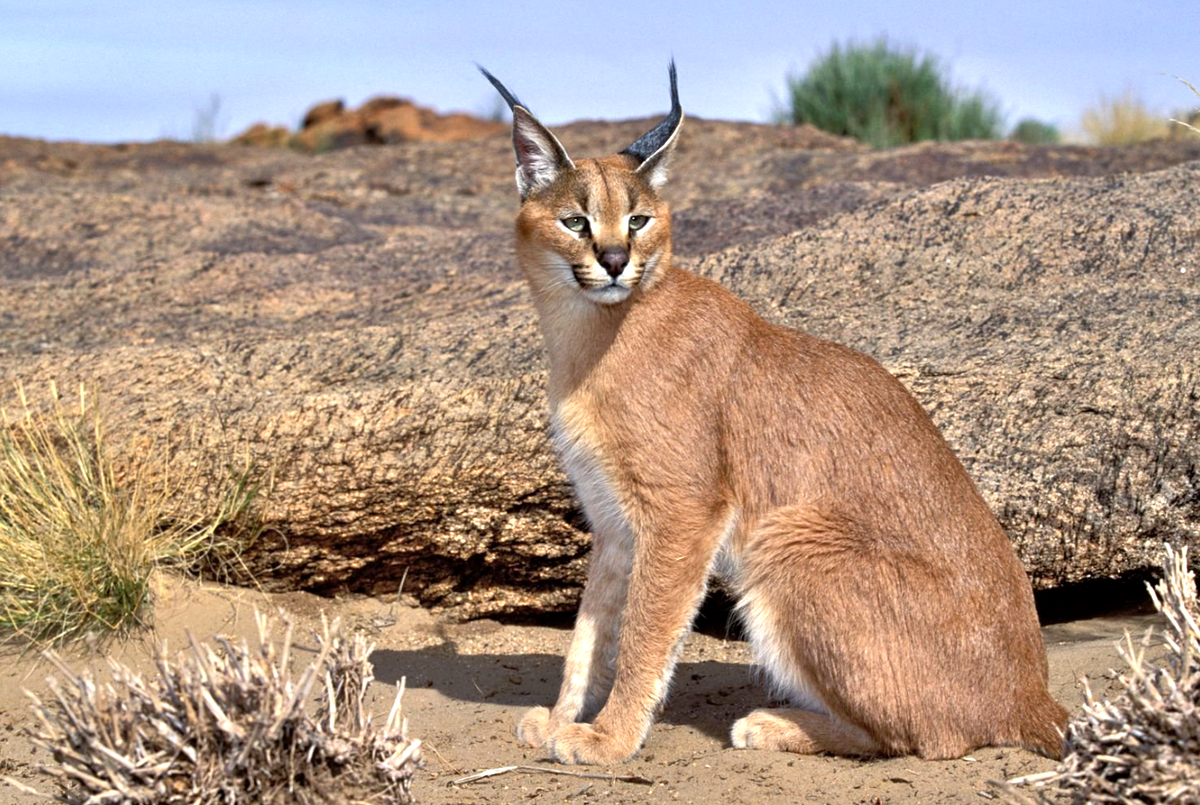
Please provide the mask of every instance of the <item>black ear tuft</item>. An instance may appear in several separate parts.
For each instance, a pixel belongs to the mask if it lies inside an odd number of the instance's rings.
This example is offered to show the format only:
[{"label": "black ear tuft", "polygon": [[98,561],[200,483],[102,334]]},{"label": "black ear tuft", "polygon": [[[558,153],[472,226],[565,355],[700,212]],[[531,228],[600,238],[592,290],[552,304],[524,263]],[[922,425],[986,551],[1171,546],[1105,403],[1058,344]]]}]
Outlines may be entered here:
[{"label": "black ear tuft", "polygon": [[499,93],[509,106],[510,109],[519,106],[531,112],[528,106],[524,104],[493,75],[482,66],[477,63],[475,65]]},{"label": "black ear tuft", "polygon": [[683,115],[678,95],[675,63],[673,59],[669,62],[669,70],[671,101],[671,109],[666,118],[620,153],[636,158],[640,164],[658,151],[670,141],[682,121]]},{"label": "black ear tuft", "polygon": [[532,193],[553,183],[563,171],[574,169],[574,165],[566,151],[554,135],[536,119],[527,107],[493,75],[480,65],[476,64],[478,68],[509,105],[513,113],[513,146],[517,166],[516,181],[521,198],[525,199]]}]

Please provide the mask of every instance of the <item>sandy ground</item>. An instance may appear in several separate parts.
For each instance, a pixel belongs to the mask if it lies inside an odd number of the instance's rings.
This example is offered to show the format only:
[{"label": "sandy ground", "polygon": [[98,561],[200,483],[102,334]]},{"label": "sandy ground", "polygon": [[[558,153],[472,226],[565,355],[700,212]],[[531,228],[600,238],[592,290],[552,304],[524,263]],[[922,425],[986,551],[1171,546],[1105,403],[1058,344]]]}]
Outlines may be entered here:
[{"label": "sandy ground", "polygon": [[[985,802],[988,781],[1050,769],[1052,762],[1017,749],[984,749],[957,761],[927,762],[911,758],[866,761],[729,749],[727,733],[732,721],[767,701],[753,677],[746,644],[728,635],[721,614],[705,618],[687,642],[668,705],[636,760],[603,772],[644,777],[649,784],[517,771],[458,786],[452,782],[475,771],[516,764],[563,768],[545,763],[539,751],[519,748],[511,731],[525,707],[553,702],[559,681],[561,658],[570,637],[566,625],[503,625],[489,620],[447,625],[421,609],[376,599],[332,600],[301,593],[274,595],[167,578],[160,589],[155,630],[145,636],[67,658],[72,667],[104,668],[104,657],[148,669],[151,647],[157,639],[181,648],[188,632],[203,640],[215,634],[254,635],[253,611],[283,608],[296,618],[300,661],[312,655],[311,629],[319,627],[321,611],[369,634],[375,642],[372,705],[385,714],[401,676],[408,677],[404,705],[412,735],[425,740],[427,764],[413,788],[418,803],[599,802],[759,803],[779,800],[838,803]],[[1097,691],[1110,686],[1109,669],[1122,666],[1114,647],[1127,628],[1139,636],[1155,618],[1139,615],[1057,624],[1044,629],[1051,665],[1051,691],[1068,709],[1080,706],[1080,677],[1087,675]],[[0,772],[49,792],[51,785],[34,768],[42,757],[21,734],[33,722],[23,690],[45,691],[46,662],[8,654],[0,672]],[[0,784],[0,804],[34,802],[37,798]]]}]

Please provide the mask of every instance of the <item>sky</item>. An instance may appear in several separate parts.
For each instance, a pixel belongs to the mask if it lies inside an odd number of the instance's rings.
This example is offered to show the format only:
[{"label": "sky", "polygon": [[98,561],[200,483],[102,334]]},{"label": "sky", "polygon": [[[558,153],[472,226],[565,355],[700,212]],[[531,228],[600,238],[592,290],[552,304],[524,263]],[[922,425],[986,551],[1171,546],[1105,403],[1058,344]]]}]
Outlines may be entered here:
[{"label": "sky", "polygon": [[1010,125],[1029,115],[1069,130],[1098,98],[1131,90],[1164,115],[1200,105],[1174,74],[1200,85],[1200,0],[926,0],[787,2],[704,0],[688,3],[616,3],[363,0],[202,0],[155,2],[144,0],[0,0],[0,134],[106,142],[191,137],[200,112],[217,96],[216,134],[230,137],[258,120],[295,126],[312,103],[338,97],[355,106],[375,94],[401,95],[442,111],[457,110],[485,114],[493,108],[494,93],[472,65],[480,62],[507,83],[544,122],[552,124],[583,118],[628,118],[660,113],[667,108],[666,62],[675,56],[684,109],[700,117],[766,121],[790,71],[800,71],[834,42],[871,42],[879,37],[940,56],[959,87],[987,89],[999,100]]}]

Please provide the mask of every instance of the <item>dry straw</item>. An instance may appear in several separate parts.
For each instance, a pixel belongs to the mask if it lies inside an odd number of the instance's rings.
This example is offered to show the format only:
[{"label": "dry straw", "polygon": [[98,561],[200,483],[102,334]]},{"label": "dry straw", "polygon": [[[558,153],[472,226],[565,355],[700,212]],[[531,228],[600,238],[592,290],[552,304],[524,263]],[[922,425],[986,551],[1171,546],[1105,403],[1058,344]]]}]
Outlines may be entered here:
[{"label": "dry straw", "polygon": [[1165,546],[1164,577],[1149,591],[1154,604],[1168,624],[1160,637],[1166,648],[1165,665],[1155,666],[1145,659],[1152,632],[1139,642],[1127,636],[1117,649],[1130,668],[1118,678],[1123,690],[1114,700],[1097,699],[1085,682],[1083,710],[1068,724],[1064,758],[1056,770],[996,784],[1011,803],[1200,803],[1200,613],[1194,576],[1188,569],[1187,550]]},{"label": "dry straw", "polygon": [[[1200,134],[1200,129],[1185,120],[1180,120],[1172,118],[1171,122],[1175,123],[1188,129],[1195,133]],[[1200,90],[1187,80],[1177,76],[1175,77],[1184,84],[1198,97],[1200,97]],[[1192,120],[1200,120],[1200,109],[1196,109],[1190,116]]]},{"label": "dry straw", "polygon": [[1130,88],[1119,95],[1104,95],[1091,107],[1083,112],[1079,124],[1088,141],[1097,145],[1127,145],[1169,136],[1170,126],[1167,120],[1147,107],[1143,100]]},{"label": "dry straw", "polygon": [[[412,775],[422,763],[420,740],[409,739],[401,708],[403,680],[385,724],[377,728],[364,702],[373,675],[368,658],[373,648],[360,633],[344,638],[336,621],[315,637],[318,656],[294,678],[289,664],[293,647],[291,622],[285,619],[285,634],[277,649],[268,618],[256,614],[259,636],[256,649],[218,637],[216,648],[194,642],[172,662],[161,648],[156,658],[157,674],[148,679],[110,660],[111,680],[103,685],[70,671],[51,653],[47,654],[65,678],[64,685],[49,680],[53,698],[45,703],[30,693],[39,725],[28,734],[54,761],[39,768],[59,783],[55,800],[74,805],[100,805],[104,803],[188,804],[373,802],[409,803]],[[38,793],[10,778],[7,782],[30,793]]]}]

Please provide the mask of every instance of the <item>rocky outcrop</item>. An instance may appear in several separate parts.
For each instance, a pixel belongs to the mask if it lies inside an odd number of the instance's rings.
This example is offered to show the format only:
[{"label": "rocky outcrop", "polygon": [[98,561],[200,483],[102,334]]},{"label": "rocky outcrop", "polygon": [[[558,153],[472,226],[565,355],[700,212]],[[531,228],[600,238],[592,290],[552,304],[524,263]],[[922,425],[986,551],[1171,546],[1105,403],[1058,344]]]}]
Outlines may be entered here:
[{"label": "rocky outcrop", "polygon": [[[276,480],[261,512],[268,529],[248,558],[265,587],[393,592],[406,572],[405,592],[461,616],[542,612],[574,606],[586,561],[587,534],[545,439],[544,369],[532,310],[511,258],[512,159],[506,135],[462,143],[419,143],[310,156],[289,151],[172,144],[111,147],[0,139],[0,388],[86,381],[102,393],[113,439],[132,450],[159,449],[195,481],[196,506],[220,486],[225,467],[249,455]],[[1100,149],[973,143],[872,151],[817,131],[688,119],[670,185],[680,261],[732,287],[766,316],[877,356],[913,390],[943,429],[1010,534],[1038,587],[1153,568],[1162,539],[1197,542],[1200,519],[1200,396],[1193,357],[1200,333],[1197,235],[1200,140]],[[647,128],[637,122],[574,124],[559,133],[572,154],[610,153]]]},{"label": "rocky outcrop", "polygon": [[259,121],[231,140],[231,145],[237,145],[259,147],[286,147],[291,143],[292,135],[286,126],[275,126]]},{"label": "rocky outcrop", "polygon": [[485,120],[462,113],[441,114],[402,98],[392,97],[377,97],[366,102],[359,109],[347,109],[341,99],[323,102],[315,105],[306,112],[299,131],[292,135],[286,128],[258,122],[232,140],[231,145],[276,146],[285,145],[309,152],[319,152],[366,144],[392,144],[416,142],[454,142],[491,136],[506,130],[507,124]]},{"label": "rocky outcrop", "polygon": [[301,128],[306,129],[335,119],[344,114],[345,110],[345,104],[340,98],[316,104],[307,111],[301,123]]}]

